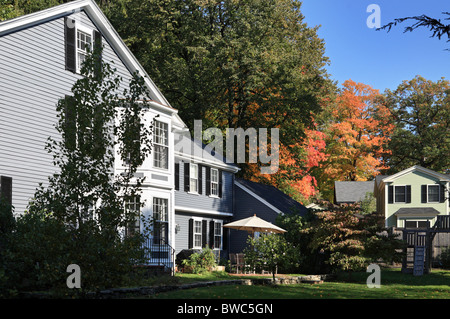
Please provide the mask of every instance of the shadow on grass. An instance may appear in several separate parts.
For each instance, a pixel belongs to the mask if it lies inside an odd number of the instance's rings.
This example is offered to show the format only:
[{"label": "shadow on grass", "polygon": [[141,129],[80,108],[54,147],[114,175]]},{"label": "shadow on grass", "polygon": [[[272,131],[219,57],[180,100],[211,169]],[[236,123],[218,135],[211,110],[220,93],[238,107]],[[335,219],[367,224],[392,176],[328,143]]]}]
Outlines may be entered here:
[{"label": "shadow on grass", "polygon": [[[431,273],[420,276],[415,276],[411,274],[402,273],[400,269],[382,269],[381,274],[381,285],[400,285],[423,286],[450,286],[450,270],[435,269],[431,271]],[[340,273],[335,281],[351,283],[358,283],[365,284],[370,273],[362,272],[356,272],[351,274],[351,280],[348,280],[348,273]]]}]

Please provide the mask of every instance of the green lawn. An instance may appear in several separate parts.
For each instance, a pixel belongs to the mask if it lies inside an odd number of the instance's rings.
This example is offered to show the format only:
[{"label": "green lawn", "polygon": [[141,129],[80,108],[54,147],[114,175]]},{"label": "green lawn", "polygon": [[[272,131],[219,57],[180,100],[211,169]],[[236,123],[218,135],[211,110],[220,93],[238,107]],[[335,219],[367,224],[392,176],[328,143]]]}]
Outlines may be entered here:
[{"label": "green lawn", "polygon": [[[410,274],[402,274],[399,270],[382,270],[381,275],[381,288],[367,288],[366,281],[370,273],[352,273],[352,281],[347,281],[347,276],[340,276],[334,281],[316,285],[306,284],[267,286],[261,286],[257,285],[251,286],[235,285],[215,286],[162,293],[151,297],[153,298],[170,299],[285,299],[297,298],[304,299],[389,299],[450,299],[450,271],[436,270],[429,274],[419,277],[415,277]],[[201,280],[211,280],[230,279],[231,276],[224,274],[211,274],[202,276],[196,275],[179,275],[180,282],[191,282]]]}]

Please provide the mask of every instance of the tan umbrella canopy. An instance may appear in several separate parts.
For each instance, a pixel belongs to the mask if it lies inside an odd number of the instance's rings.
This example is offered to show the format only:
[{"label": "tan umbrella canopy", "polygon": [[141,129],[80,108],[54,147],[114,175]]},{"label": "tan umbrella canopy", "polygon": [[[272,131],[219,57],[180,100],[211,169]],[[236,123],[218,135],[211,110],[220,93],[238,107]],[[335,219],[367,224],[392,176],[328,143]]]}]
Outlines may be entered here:
[{"label": "tan umbrella canopy", "polygon": [[223,225],[225,227],[240,230],[244,230],[252,233],[257,232],[262,232],[283,233],[287,231],[277,226],[258,217],[257,218],[256,213],[254,216],[243,219],[236,221]]}]

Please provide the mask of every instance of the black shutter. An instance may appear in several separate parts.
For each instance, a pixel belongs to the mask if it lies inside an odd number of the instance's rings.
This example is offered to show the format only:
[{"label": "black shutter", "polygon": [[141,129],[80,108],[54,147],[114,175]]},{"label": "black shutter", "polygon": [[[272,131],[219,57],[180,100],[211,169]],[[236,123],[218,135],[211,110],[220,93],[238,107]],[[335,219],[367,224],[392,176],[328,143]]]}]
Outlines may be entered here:
[{"label": "black shutter", "polygon": [[0,195],[11,207],[12,205],[12,177],[1,176],[0,179]]},{"label": "black shutter", "polygon": [[66,95],[64,101],[64,138],[66,146],[69,150],[74,150],[76,146],[76,135],[77,137],[76,128],[76,105],[75,98],[71,96]]},{"label": "black shutter", "polygon": [[211,249],[214,249],[214,242],[215,223],[214,221],[210,221],[209,232],[209,245]]},{"label": "black shutter", "polygon": [[96,30],[94,30],[94,54],[97,54],[96,61],[94,69],[94,76],[98,77],[99,76],[101,75],[102,67],[102,37],[101,33]]},{"label": "black shutter", "polygon": [[228,230],[229,232],[228,228],[222,228],[222,248],[223,250],[227,250],[228,248]]},{"label": "black shutter", "polygon": [[190,190],[190,174],[189,176],[190,168],[190,163],[184,163],[184,191],[189,192]]},{"label": "black shutter", "polygon": [[203,172],[203,167],[202,165],[198,165],[198,193],[201,194],[202,194],[202,190],[203,186],[202,188]]},{"label": "black shutter", "polygon": [[189,223],[188,238],[188,248],[191,249],[193,248],[193,233],[194,221],[191,217],[191,219],[189,219]]},{"label": "black shutter", "polygon": [[175,163],[175,190],[179,190],[180,185],[179,184],[179,180],[180,176],[179,175],[180,165],[179,163]]},{"label": "black shutter", "polygon": [[427,185],[421,185],[421,203],[427,203]]},{"label": "black shutter", "polygon": [[65,30],[65,69],[75,73],[76,71],[76,45],[75,20],[65,16],[64,22]]},{"label": "black shutter", "polygon": [[440,189],[440,203],[444,203],[445,201],[445,187],[443,185],[439,185]]},{"label": "black shutter", "polygon": [[207,244],[207,222],[206,220],[202,220],[202,248],[205,248]]},{"label": "black shutter", "polygon": [[389,187],[388,185],[388,203],[390,203],[390,204],[394,202],[394,188],[391,184]]},{"label": "black shutter", "polygon": [[211,169],[210,167],[206,167],[206,174],[205,193],[206,195],[210,195],[211,193]]},{"label": "black shutter", "polygon": [[411,185],[407,185],[406,188],[406,195],[405,193],[406,197],[405,195],[406,199],[406,203],[411,203]]},{"label": "black shutter", "polygon": [[222,195],[222,186],[223,182],[222,179],[223,181],[222,175],[222,171],[220,170],[218,170],[219,180],[218,189],[219,187],[219,196],[221,199]]}]

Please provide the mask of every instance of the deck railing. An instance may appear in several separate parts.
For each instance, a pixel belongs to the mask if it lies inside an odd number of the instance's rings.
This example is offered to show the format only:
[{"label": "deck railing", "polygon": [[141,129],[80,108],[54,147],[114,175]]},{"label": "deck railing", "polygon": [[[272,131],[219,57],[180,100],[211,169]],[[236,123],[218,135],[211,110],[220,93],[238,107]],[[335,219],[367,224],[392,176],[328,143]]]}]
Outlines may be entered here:
[{"label": "deck railing", "polygon": [[174,271],[175,261],[175,250],[172,246],[168,244],[167,240],[164,238],[157,238],[159,239],[152,238],[148,238],[144,243],[144,247],[146,250],[146,258],[149,265],[162,266],[170,268],[172,272]]},{"label": "deck railing", "polygon": [[438,230],[444,230],[442,229],[450,230],[450,215],[439,215],[438,214],[437,219],[433,228],[437,229]]}]

